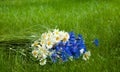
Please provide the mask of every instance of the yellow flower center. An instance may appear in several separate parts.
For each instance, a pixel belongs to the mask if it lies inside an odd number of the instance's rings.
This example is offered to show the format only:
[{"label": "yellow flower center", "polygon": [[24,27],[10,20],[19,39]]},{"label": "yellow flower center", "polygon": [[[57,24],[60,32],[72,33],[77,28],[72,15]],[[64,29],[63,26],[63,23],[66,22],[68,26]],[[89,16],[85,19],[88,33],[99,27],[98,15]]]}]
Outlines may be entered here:
[{"label": "yellow flower center", "polygon": [[89,56],[86,52],[85,57],[86,58]]},{"label": "yellow flower center", "polygon": [[39,62],[43,63],[45,62],[45,61],[44,59]]},{"label": "yellow flower center", "polygon": [[63,37],[63,42],[66,42],[67,40],[66,36],[64,39]]},{"label": "yellow flower center", "polygon": [[43,38],[46,39],[46,35],[43,35]]},{"label": "yellow flower center", "polygon": [[51,34],[49,32],[48,36],[50,37]]},{"label": "yellow flower center", "polygon": [[45,45],[44,41],[41,41],[42,46],[44,43]]},{"label": "yellow flower center", "polygon": [[57,32],[54,33],[59,34],[58,30]]},{"label": "yellow flower center", "polygon": [[37,55],[37,52],[35,51],[34,50],[33,55]]},{"label": "yellow flower center", "polygon": [[60,38],[58,37],[56,37],[57,42]]},{"label": "yellow flower center", "polygon": [[34,46],[38,46],[38,42],[36,42],[35,41]]},{"label": "yellow flower center", "polygon": [[48,46],[52,44],[50,43],[52,42],[48,41]]}]

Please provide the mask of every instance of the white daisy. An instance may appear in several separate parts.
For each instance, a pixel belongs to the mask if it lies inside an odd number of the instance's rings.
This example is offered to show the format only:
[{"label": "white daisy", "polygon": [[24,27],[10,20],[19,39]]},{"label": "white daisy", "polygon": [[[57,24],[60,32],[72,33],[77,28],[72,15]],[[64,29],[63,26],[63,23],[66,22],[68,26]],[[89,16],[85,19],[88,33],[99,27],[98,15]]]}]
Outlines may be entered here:
[{"label": "white daisy", "polygon": [[39,60],[48,58],[47,57],[47,55],[43,54],[39,53],[41,54],[38,54],[37,59]]},{"label": "white daisy", "polygon": [[49,52],[48,49],[47,49],[44,47],[40,47],[38,48],[40,53],[46,55],[48,55]]},{"label": "white daisy", "polygon": [[68,41],[70,36],[69,35],[66,31],[64,34],[63,42],[67,42]]},{"label": "white daisy", "polygon": [[68,40],[70,38],[69,33],[65,32],[65,36]]},{"label": "white daisy", "polygon": [[59,35],[54,36],[54,39],[53,39],[55,43],[56,43],[60,42],[61,38]]},{"label": "white daisy", "polygon": [[54,29],[53,32],[54,35],[59,35],[59,30],[58,29]]},{"label": "white daisy", "polygon": [[91,55],[90,51],[86,52],[85,53],[83,56],[83,60],[86,60],[84,61],[88,60]]},{"label": "white daisy", "polygon": [[43,58],[42,54],[38,54],[37,58],[38,60],[43,59]]},{"label": "white daisy", "polygon": [[50,30],[47,34],[47,35],[50,39],[51,36],[53,36],[53,34]]},{"label": "white daisy", "polygon": [[45,65],[46,63],[46,59],[41,59],[40,61],[40,65]]},{"label": "white daisy", "polygon": [[32,46],[39,47],[39,43],[40,42],[36,41],[30,46],[34,47]]},{"label": "white daisy", "polygon": [[42,55],[42,59],[46,59],[47,57],[47,55],[43,54]]},{"label": "white daisy", "polygon": [[60,31],[59,34],[59,35],[61,39],[62,40],[65,36],[64,37],[65,33],[64,31]]},{"label": "white daisy", "polygon": [[42,41],[43,40],[47,40],[48,38],[47,33],[43,33],[41,36]]},{"label": "white daisy", "polygon": [[35,58],[37,58],[38,54],[39,54],[38,50],[33,50],[32,53]]},{"label": "white daisy", "polygon": [[49,40],[48,40],[46,44],[47,48],[50,49],[53,47],[53,42]]},{"label": "white daisy", "polygon": [[42,46],[45,46],[46,42],[46,40],[41,40],[40,43]]}]

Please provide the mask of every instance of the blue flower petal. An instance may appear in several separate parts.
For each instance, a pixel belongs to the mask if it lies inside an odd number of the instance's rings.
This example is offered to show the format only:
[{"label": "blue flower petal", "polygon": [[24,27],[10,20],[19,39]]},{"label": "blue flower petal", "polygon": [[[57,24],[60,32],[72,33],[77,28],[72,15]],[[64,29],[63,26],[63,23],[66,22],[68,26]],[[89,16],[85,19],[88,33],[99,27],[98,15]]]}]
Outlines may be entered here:
[{"label": "blue flower petal", "polygon": [[68,56],[72,56],[72,54],[70,50],[70,47],[65,47],[65,49],[64,49],[67,55]]},{"label": "blue flower petal", "polygon": [[51,60],[55,63],[57,62],[57,54],[53,53],[51,56]]},{"label": "blue flower petal", "polygon": [[63,52],[61,52],[61,57],[64,62],[68,60],[66,54]]},{"label": "blue flower petal", "polygon": [[99,41],[100,40],[96,39],[95,38],[94,43],[96,46],[99,46]]}]

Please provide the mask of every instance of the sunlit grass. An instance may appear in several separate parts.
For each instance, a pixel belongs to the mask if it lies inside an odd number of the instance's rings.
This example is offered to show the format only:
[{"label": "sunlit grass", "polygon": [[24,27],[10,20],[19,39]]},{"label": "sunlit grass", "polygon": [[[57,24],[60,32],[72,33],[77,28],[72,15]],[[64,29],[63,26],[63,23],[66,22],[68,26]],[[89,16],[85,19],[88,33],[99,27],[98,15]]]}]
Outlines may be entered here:
[{"label": "sunlit grass", "polygon": [[[119,50],[120,44],[120,40],[119,42],[120,36],[120,8],[119,1],[115,0],[111,1],[105,0],[96,0],[98,1],[92,0],[69,0],[71,1],[65,0],[33,0],[35,1],[29,0],[1,0],[0,3],[0,42],[3,44],[4,42],[2,41],[9,42],[7,43],[11,45],[2,45],[0,43],[0,72],[35,72],[37,71],[54,72],[58,71],[63,72],[69,71],[74,72],[82,71],[89,72],[107,72],[111,71],[115,72],[119,71],[119,67],[120,65],[119,60],[120,60],[119,56],[120,48]],[[41,33],[45,32],[48,29],[53,29],[55,28],[59,28],[60,30],[64,30],[69,32],[74,31],[77,35],[78,33],[82,34],[86,44],[87,44],[87,49],[91,51],[92,55],[89,61],[84,62],[81,58],[73,61],[74,62],[69,62],[62,64],[54,64],[48,63],[48,64],[44,66],[40,66],[38,63],[28,59],[26,57],[22,56],[18,53],[15,53],[9,50],[9,48],[29,48],[29,46],[31,42],[39,37]],[[98,38],[100,41],[100,46],[96,48],[93,45],[91,41],[95,39],[93,38]],[[15,46],[14,43],[23,43],[27,40],[29,40],[28,45],[19,46]],[[30,37],[34,34],[37,38]],[[16,41],[22,39],[24,41]],[[9,43],[13,39],[12,43],[13,44]]]}]

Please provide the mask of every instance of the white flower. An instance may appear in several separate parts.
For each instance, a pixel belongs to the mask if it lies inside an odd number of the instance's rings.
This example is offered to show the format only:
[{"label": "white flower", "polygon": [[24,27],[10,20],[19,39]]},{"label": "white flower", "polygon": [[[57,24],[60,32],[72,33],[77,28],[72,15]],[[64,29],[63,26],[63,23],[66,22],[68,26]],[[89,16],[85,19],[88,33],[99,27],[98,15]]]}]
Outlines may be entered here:
[{"label": "white flower", "polygon": [[38,48],[39,52],[38,59],[46,59],[49,53],[49,50],[45,48],[47,47],[43,46]]},{"label": "white flower", "polygon": [[49,52],[48,49],[47,49],[44,47],[40,47],[38,48],[40,53],[46,55],[48,55]]},{"label": "white flower", "polygon": [[40,65],[45,65],[46,63],[46,59],[41,59],[40,61]]},{"label": "white flower", "polygon": [[41,40],[40,43],[42,46],[45,46],[46,42],[46,40]]},{"label": "white flower", "polygon": [[84,49],[81,49],[80,52],[82,55],[84,51]]},{"label": "white flower", "polygon": [[43,59],[43,58],[42,54],[38,54],[37,58],[38,60]]},{"label": "white flower", "polygon": [[48,37],[47,33],[43,33],[41,36],[42,41],[43,40],[47,40],[48,38]]},{"label": "white flower", "polygon": [[42,58],[45,59],[47,58],[47,55],[43,54],[42,53]]},{"label": "white flower", "polygon": [[70,38],[69,33],[65,32],[65,36],[68,40]]},{"label": "white flower", "polygon": [[57,43],[60,42],[61,38],[59,35],[56,35],[55,37],[54,35],[53,42]]},{"label": "white flower", "polygon": [[59,35],[59,30],[58,29],[54,29],[53,31],[54,35]]},{"label": "white flower", "polygon": [[63,42],[67,42],[68,41],[70,36],[69,35],[66,31],[64,34]]},{"label": "white flower", "polygon": [[39,54],[38,50],[33,50],[32,53],[35,58],[37,58],[38,54]]},{"label": "white flower", "polygon": [[90,51],[86,52],[85,53],[83,56],[83,60],[86,60],[84,61],[88,60],[91,55]]},{"label": "white flower", "polygon": [[48,49],[51,49],[53,46],[53,42],[49,40],[48,40],[46,45]]},{"label": "white flower", "polygon": [[39,47],[39,43],[40,42],[36,41],[30,46],[34,47],[32,46]]},{"label": "white flower", "polygon": [[60,31],[59,34],[59,35],[62,41],[63,39],[65,36],[64,37],[65,33],[64,31]]},{"label": "white flower", "polygon": [[47,35],[50,39],[53,35],[53,33],[49,31],[47,34]]},{"label": "white flower", "polygon": [[37,57],[38,60],[45,59],[47,58],[47,55],[43,54],[39,54]]}]

